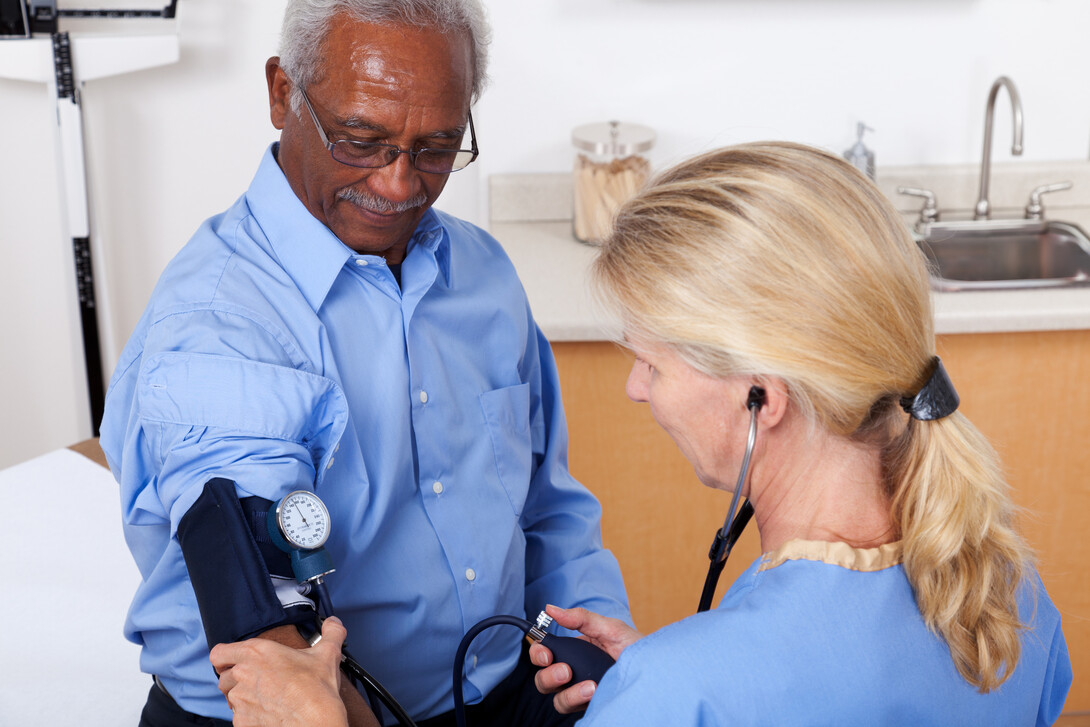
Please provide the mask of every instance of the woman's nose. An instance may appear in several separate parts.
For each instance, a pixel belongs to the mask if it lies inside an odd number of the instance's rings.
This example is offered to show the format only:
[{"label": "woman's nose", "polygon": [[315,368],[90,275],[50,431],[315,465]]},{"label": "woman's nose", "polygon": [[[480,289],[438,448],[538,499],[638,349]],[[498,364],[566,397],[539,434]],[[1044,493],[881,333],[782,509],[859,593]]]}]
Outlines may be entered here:
[{"label": "woman's nose", "polygon": [[647,391],[650,369],[648,365],[636,359],[628,377],[626,384],[626,394],[634,402],[640,403],[648,401]]}]

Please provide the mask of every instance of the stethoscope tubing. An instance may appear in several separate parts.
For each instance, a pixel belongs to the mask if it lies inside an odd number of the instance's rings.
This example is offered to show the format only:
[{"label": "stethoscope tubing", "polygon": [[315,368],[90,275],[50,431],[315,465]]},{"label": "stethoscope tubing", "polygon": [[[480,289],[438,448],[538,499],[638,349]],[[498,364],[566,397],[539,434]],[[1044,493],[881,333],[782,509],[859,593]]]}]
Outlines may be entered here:
[{"label": "stethoscope tubing", "polygon": [[[735,514],[743,490],[748,480],[750,462],[756,442],[757,416],[760,406],[751,406],[747,443],[736,484],[722,529],[717,532],[709,556],[711,563],[698,610],[702,612],[708,609],[721,573],[731,550],[753,514],[753,508],[748,499]],[[350,677],[362,682],[373,710],[378,714],[378,706],[380,702],[388,708],[401,725],[412,727],[415,723],[391,694],[358,664],[346,649],[342,649],[341,669]],[[460,681],[462,664],[470,641],[484,628],[504,623],[528,629],[531,624],[523,619],[497,616],[477,624],[463,639],[456,657],[454,677],[456,685]],[[321,577],[313,579],[320,615],[323,619],[332,614],[332,605],[328,590]],[[460,690],[454,690],[456,720],[460,726],[465,724],[464,710]]]},{"label": "stethoscope tubing", "polygon": [[751,416],[745,452],[732,498],[722,529],[717,532],[709,553],[710,565],[698,607],[697,613],[709,610],[720,575],[731,550],[753,514],[753,507],[748,498],[735,515],[736,507],[748,479],[750,461],[755,447],[757,426],[757,417],[760,406],[749,406]]},{"label": "stethoscope tubing", "polygon": [[749,466],[755,445],[756,438],[758,407],[754,406],[750,408],[751,418],[748,433],[746,448],[736,484],[722,530],[725,533],[729,533],[736,508],[742,492],[748,478]]}]

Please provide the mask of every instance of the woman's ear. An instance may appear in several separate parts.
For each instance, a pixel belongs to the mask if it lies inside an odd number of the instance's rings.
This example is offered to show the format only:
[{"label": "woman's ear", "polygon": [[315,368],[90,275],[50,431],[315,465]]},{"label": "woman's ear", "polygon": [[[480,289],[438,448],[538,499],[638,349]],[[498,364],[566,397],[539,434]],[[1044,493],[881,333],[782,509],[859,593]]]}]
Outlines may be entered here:
[{"label": "woman's ear", "polygon": [[769,378],[753,381],[753,386],[763,390],[763,402],[758,415],[758,422],[765,427],[769,428],[777,426],[782,420],[790,403],[787,387],[783,380],[776,378]]}]

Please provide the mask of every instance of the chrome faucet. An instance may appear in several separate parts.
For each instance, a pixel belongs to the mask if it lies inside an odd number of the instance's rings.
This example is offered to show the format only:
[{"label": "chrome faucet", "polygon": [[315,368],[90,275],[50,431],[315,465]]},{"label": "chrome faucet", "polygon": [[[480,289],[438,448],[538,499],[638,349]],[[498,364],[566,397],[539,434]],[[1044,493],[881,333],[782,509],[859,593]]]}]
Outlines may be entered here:
[{"label": "chrome faucet", "polygon": [[1002,75],[992,85],[987,101],[984,139],[979,192],[979,197],[975,207],[974,220],[990,219],[990,203],[988,198],[989,192],[993,120],[996,100],[1000,87],[1006,87],[1012,105],[1013,117],[1013,138],[1011,151],[1014,156],[1021,156],[1023,149],[1023,114],[1019,95],[1013,81]]}]

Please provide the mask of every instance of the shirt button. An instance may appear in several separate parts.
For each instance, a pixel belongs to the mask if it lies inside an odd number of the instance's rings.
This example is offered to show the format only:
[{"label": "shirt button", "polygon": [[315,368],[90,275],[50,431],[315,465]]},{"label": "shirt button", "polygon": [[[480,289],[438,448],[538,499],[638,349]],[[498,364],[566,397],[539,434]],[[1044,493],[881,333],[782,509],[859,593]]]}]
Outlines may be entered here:
[{"label": "shirt button", "polygon": [[360,258],[355,260],[355,264],[361,267],[365,267],[370,263],[365,259]]},{"label": "shirt button", "polygon": [[474,581],[476,577],[475,571],[471,568],[467,568],[465,572],[465,576],[468,581]]},{"label": "shirt button", "polygon": [[428,399],[428,395],[426,391],[422,390],[421,390],[419,394],[419,399],[421,403],[427,403]]},{"label": "shirt button", "polygon": [[334,462],[334,458],[331,456],[327,464],[326,468],[327,470],[331,468],[332,467]]},{"label": "shirt button", "polygon": [[433,491],[437,496],[443,492],[444,488],[443,484],[439,481],[434,481],[432,487]]},{"label": "shirt button", "polygon": [[474,655],[472,659],[472,667],[475,668],[477,667],[478,659],[477,655]]}]

